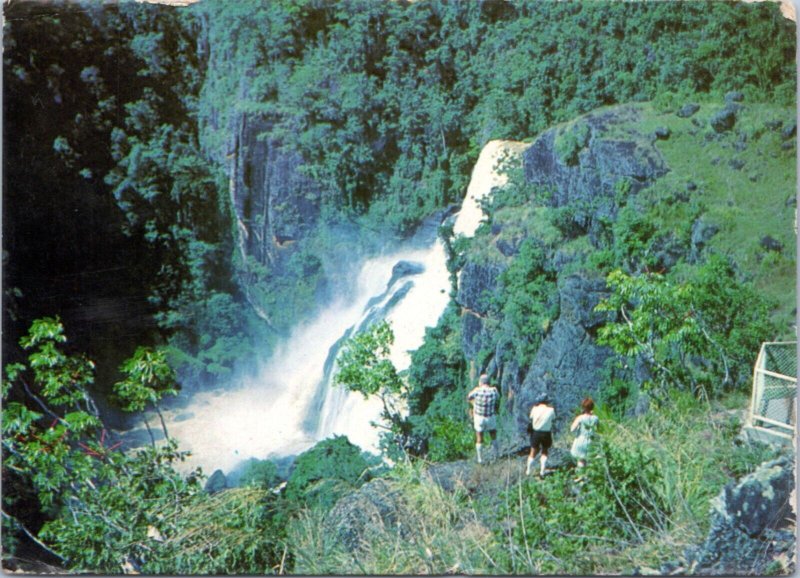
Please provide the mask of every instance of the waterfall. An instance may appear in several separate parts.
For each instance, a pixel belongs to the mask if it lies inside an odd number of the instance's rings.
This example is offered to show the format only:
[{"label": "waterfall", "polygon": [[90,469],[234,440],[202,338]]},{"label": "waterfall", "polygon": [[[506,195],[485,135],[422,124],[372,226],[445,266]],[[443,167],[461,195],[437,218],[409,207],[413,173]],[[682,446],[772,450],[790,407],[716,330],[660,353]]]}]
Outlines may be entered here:
[{"label": "waterfall", "polygon": [[[395,336],[395,341],[390,350],[390,358],[398,372],[410,366],[410,353],[422,344],[425,329],[436,325],[449,300],[449,273],[446,267],[445,247],[440,239],[434,239],[430,247],[422,249],[396,253],[389,258],[397,263],[406,263],[420,266],[418,272],[391,283],[383,296],[364,311],[358,323],[347,333],[348,337],[379,319],[384,319],[390,323]],[[342,388],[333,386],[333,371],[329,371],[322,385],[324,395],[316,437],[320,440],[335,434],[345,435],[354,443],[370,451],[377,452],[378,430],[369,424],[379,420],[382,406],[378,399],[365,400],[361,394],[346,391]]]},{"label": "waterfall", "polygon": [[467,237],[472,237],[480,224],[483,214],[480,204],[491,192],[493,188],[505,185],[508,179],[504,173],[495,171],[499,162],[519,156],[529,145],[525,143],[513,141],[493,140],[484,146],[474,167],[465,197],[453,228],[455,234]]},{"label": "waterfall", "polygon": [[[348,293],[321,309],[316,318],[297,327],[254,376],[228,389],[195,393],[185,408],[168,412],[169,431],[191,455],[183,467],[203,466],[208,472],[218,468],[229,472],[240,462],[249,458],[263,459],[300,453],[318,441],[335,434],[345,435],[365,450],[377,452],[378,432],[370,423],[379,421],[382,403],[332,385],[336,354],[344,341],[376,320],[387,319],[396,337],[389,356],[399,372],[409,367],[411,352],[422,344],[426,328],[435,326],[448,303],[450,283],[444,244],[436,234],[436,227],[428,227],[398,250],[366,260]],[[519,154],[526,145],[504,141],[492,141],[485,146],[474,169],[462,208],[454,223],[455,234],[472,236],[483,218],[479,203],[494,187],[505,183],[505,176],[493,170],[504,153]]]}]

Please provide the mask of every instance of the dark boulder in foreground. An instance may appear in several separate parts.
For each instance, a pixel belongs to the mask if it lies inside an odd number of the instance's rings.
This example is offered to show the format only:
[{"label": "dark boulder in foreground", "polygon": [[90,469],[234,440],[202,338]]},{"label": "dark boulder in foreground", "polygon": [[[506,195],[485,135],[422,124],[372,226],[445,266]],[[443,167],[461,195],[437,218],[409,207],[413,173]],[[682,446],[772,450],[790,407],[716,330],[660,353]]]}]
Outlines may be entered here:
[{"label": "dark boulder in foreground", "polygon": [[217,469],[213,473],[208,479],[204,487],[204,491],[210,494],[213,494],[224,490],[228,488],[228,482],[226,477],[221,470]]},{"label": "dark boulder in foreground", "polygon": [[792,494],[795,487],[795,474],[794,461],[788,457],[784,457],[763,464],[753,473],[745,477],[737,484],[730,484],[713,500],[711,510],[711,528],[705,542],[699,546],[687,550],[684,564],[661,568],[672,573],[674,567],[682,567],[685,573],[699,575],[762,575],[777,572],[777,568],[792,560],[795,550],[796,539],[794,531],[796,514],[792,510]]},{"label": "dark boulder in foreground", "polygon": [[365,484],[356,491],[340,499],[329,513],[326,523],[328,529],[336,535],[339,542],[349,551],[353,551],[359,548],[368,535],[378,533],[397,527],[401,508],[401,492],[384,479],[378,478]]}]

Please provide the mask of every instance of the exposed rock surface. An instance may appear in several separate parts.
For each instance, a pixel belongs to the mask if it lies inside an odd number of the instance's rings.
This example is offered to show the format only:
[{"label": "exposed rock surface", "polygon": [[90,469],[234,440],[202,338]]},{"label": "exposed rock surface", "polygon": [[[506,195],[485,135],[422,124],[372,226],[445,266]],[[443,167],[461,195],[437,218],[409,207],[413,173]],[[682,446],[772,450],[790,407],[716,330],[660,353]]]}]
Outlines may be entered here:
[{"label": "exposed rock surface", "polygon": [[763,237],[760,241],[760,246],[764,249],[768,251],[781,252],[783,251],[783,244],[778,241],[770,236],[768,235]]},{"label": "exposed rock surface", "polygon": [[684,243],[672,233],[667,233],[657,238],[654,242],[653,246],[654,256],[656,260],[655,269],[671,270],[677,264],[680,259],[686,255],[686,249]]},{"label": "exposed rock surface", "polygon": [[502,264],[490,263],[483,264],[470,261],[464,266],[458,288],[457,300],[463,306],[479,314],[484,315],[488,312],[493,293],[497,288],[499,277],[505,268]]},{"label": "exposed rock surface", "polygon": [[699,104],[692,103],[688,103],[681,107],[676,114],[679,117],[684,118],[688,118],[694,115],[700,108]]},{"label": "exposed rock surface", "polygon": [[204,491],[210,494],[213,494],[219,492],[228,488],[228,482],[226,477],[221,470],[217,469],[213,473],[208,479],[204,487]]},{"label": "exposed rock surface", "polygon": [[794,121],[789,124],[782,130],[781,135],[783,139],[788,139],[793,137],[796,135],[797,127],[796,121]]},{"label": "exposed rock surface", "polygon": [[[513,418],[513,432],[508,444],[525,445],[529,410],[536,394],[547,392],[555,404],[560,427],[585,396],[597,394],[606,361],[612,354],[612,350],[596,345],[595,333],[603,318],[592,310],[606,293],[605,281],[583,272],[564,277],[564,271],[580,255],[556,249],[547,252],[547,270],[558,272],[559,315],[550,326],[531,365],[523,366],[508,353],[508,347],[491,332],[499,330],[486,322],[492,295],[497,290],[499,277],[527,238],[514,235],[512,244],[504,237],[497,241],[496,247],[500,261],[467,262],[461,272],[457,299],[462,308],[462,345],[467,358],[473,360],[493,342],[496,349],[484,369],[498,378],[505,403]],[[569,226],[587,233],[592,246],[601,246],[605,227],[616,219],[621,200],[635,195],[670,170],[655,145],[652,131],[644,135],[635,129],[641,113],[631,106],[620,106],[585,116],[569,124],[546,131],[535,140],[523,154],[523,168],[526,181],[542,191],[552,208],[568,207]],[[660,264],[666,268],[673,266],[688,249],[666,236],[658,248]],[[492,235],[500,235],[501,224],[493,223]]]},{"label": "exposed rock surface", "polygon": [[555,207],[570,206],[574,211],[574,219],[577,225],[592,235],[596,234],[596,227],[602,219],[612,219],[616,216],[617,206],[615,201],[620,181],[626,180],[630,184],[629,194],[634,194],[667,172],[668,168],[660,154],[649,139],[638,134],[630,133],[610,136],[611,130],[622,123],[637,119],[639,113],[629,107],[619,107],[614,109],[590,115],[576,121],[571,131],[576,132],[576,127],[583,125],[584,129],[578,133],[589,135],[584,146],[577,153],[577,163],[564,163],[559,152],[559,139],[566,139],[570,134],[559,128],[547,130],[523,153],[523,162],[526,181],[551,191],[551,205]]},{"label": "exposed rock surface", "polygon": [[601,380],[601,373],[606,361],[612,354],[610,349],[596,344],[593,334],[596,329],[605,319],[604,314],[594,312],[595,305],[608,294],[604,280],[574,273],[559,282],[560,315],[540,347],[520,387],[513,394],[513,413],[517,429],[521,436],[525,432],[529,418],[528,414],[536,396],[541,393],[548,393],[556,410],[556,424],[563,427],[586,395],[596,396]]},{"label": "exposed rock surface", "polygon": [[489,310],[492,296],[497,289],[500,276],[505,269],[505,265],[498,263],[491,263],[481,264],[469,261],[462,270],[456,300],[464,308],[462,334],[462,344],[465,354],[469,358],[474,358],[481,349],[484,341],[482,334],[484,330],[484,319]]},{"label": "exposed rock surface", "polygon": [[745,477],[737,485],[729,484],[712,503],[711,514],[711,528],[705,543],[686,552],[686,566],[688,573],[706,575],[760,575],[765,573],[773,560],[781,556],[794,554],[796,540],[794,535],[795,515],[791,510],[790,497],[795,486],[794,462],[787,457],[763,464],[752,474]]},{"label": "exposed rock surface", "polygon": [[729,103],[740,102],[744,100],[744,94],[740,91],[731,91],[726,93],[724,97],[725,101]]},{"label": "exposed rock surface", "polygon": [[387,285],[391,286],[399,279],[403,277],[421,274],[424,272],[425,268],[423,264],[415,262],[404,261],[400,261],[392,268],[392,275]]},{"label": "exposed rock surface", "polygon": [[233,138],[230,167],[230,193],[237,223],[239,248],[243,256],[251,256],[261,263],[275,262],[278,258],[278,250],[286,245],[303,237],[316,223],[319,211],[319,201],[320,189],[316,183],[301,173],[302,160],[298,153],[286,151],[275,139],[260,138],[269,132],[271,124],[257,117],[242,115],[239,119],[239,126]]},{"label": "exposed rock surface", "polygon": [[709,224],[702,219],[698,219],[693,223],[691,231],[691,249],[690,260],[697,261],[710,240],[718,233],[719,229],[716,225]]},{"label": "exposed rock surface", "polygon": [[329,513],[326,524],[328,530],[335,533],[339,541],[350,551],[357,550],[367,535],[396,528],[402,533],[403,529],[399,524],[402,493],[381,477],[365,484],[356,491],[341,498]]},{"label": "exposed rock surface", "polygon": [[737,118],[736,114],[737,110],[736,105],[729,103],[725,108],[717,112],[711,117],[710,122],[713,129],[718,133],[725,132],[731,130],[735,125]]},{"label": "exposed rock surface", "polygon": [[[516,447],[506,446],[500,448],[497,456],[490,456],[485,459],[483,464],[477,464],[474,459],[432,464],[426,472],[431,480],[445,491],[450,493],[460,490],[464,490],[475,496],[496,495],[508,487],[509,480],[520,480],[525,477],[526,457],[529,450],[527,439],[524,444],[520,444]],[[576,464],[567,449],[552,447],[549,453],[546,475],[552,471],[571,468]],[[538,473],[538,458],[535,464]],[[486,449],[485,454],[491,454]]]}]

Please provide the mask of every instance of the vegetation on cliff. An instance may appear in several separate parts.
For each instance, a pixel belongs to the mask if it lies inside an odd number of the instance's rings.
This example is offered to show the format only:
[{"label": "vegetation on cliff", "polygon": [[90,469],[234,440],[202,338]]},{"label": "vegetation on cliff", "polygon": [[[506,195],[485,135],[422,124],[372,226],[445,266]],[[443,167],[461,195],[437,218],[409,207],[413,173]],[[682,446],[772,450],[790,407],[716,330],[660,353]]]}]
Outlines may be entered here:
[{"label": "vegetation on cliff", "polygon": [[[736,441],[750,368],[759,341],[791,335],[795,313],[795,31],[769,3],[406,2],[279,0],[268,2],[203,2],[182,11],[138,4],[14,4],[8,7],[5,58],[7,296],[4,319],[3,555],[34,542],[69,571],[173,573],[608,573],[672,559],[708,532],[708,503],[724,486],[774,454],[768,447]],[[147,423],[151,446],[129,451],[110,440],[93,395],[130,412],[155,407],[179,388],[174,367],[186,383],[218,383],[258,349],[266,350],[316,303],[331,275],[325,258],[411,231],[421,219],[461,198],[477,151],[489,138],[533,139],[520,164],[505,166],[511,181],[485,204],[486,222],[470,241],[444,227],[454,281],[453,301],[401,376],[385,361],[391,330],[383,325],[349,343],[339,381],[367,394],[385,393],[397,466],[388,473],[344,438],[327,439],[297,458],[282,490],[273,464],[252,462],[236,487],[212,495],[201,488],[203,473],[177,474],[181,451]],[[489,370],[502,388],[500,439],[510,455],[521,446],[529,398],[538,389],[558,390],[561,420],[569,419],[575,397],[592,392],[600,402],[601,430],[582,483],[575,483],[568,466],[539,482],[524,477],[521,459],[504,459],[483,469],[452,461],[472,455],[473,435],[464,400],[478,370]],[[226,164],[228,156],[267,140],[302,186],[303,198],[278,198],[287,222],[300,217],[299,200],[318,220],[297,239],[261,238],[279,253],[247,254],[244,235],[269,214],[250,214],[229,195],[230,182],[255,178]],[[112,311],[99,328],[82,307],[100,311]],[[407,417],[389,405],[399,393],[408,405]],[[368,519],[358,518],[360,496],[369,497]],[[342,240],[341,229],[354,225],[360,240]],[[79,334],[69,343],[57,313]],[[650,412],[635,418],[633,408],[647,398]],[[557,357],[575,341],[575,358]],[[461,481],[443,481],[447,472],[461,471]],[[243,126],[261,127],[242,141]]]},{"label": "vegetation on cliff", "polygon": [[[454,3],[278,1],[274,2],[202,2],[183,10],[131,3],[115,6],[72,3],[17,3],[8,10],[4,75],[9,134],[23,146],[9,146],[8,225],[20,241],[8,249],[19,322],[10,321],[9,348],[36,316],[56,313],[36,288],[44,278],[54,283],[60,295],[77,277],[78,291],[89,299],[127,297],[113,318],[154,316],[160,333],[173,341],[175,358],[187,380],[213,382],[228,374],[237,360],[253,355],[256,335],[263,350],[313,307],[332,271],[321,264],[339,242],[336,224],[359,216],[359,230],[404,233],[436,209],[459,200],[480,147],[490,138],[533,136],[553,124],[607,104],[657,99],[663,107],[693,99],[705,101],[736,87],[749,102],[792,103],[795,91],[793,28],[773,5],[716,3]],[[246,125],[260,126],[251,141],[269,141],[299,160],[285,161],[308,180],[301,190],[287,189],[287,194],[307,196],[321,218],[306,240],[284,250],[277,262],[234,250],[246,229],[271,215],[244,214],[237,225],[227,188],[248,167],[226,166],[231,144],[252,149],[257,142],[231,140]],[[290,219],[299,201],[277,189],[276,219]],[[151,325],[138,328],[131,340],[153,339]],[[59,215],[76,213],[83,217],[69,226]],[[82,319],[70,309],[66,322],[75,327]],[[83,247],[79,258],[69,248]],[[89,348],[100,351],[99,338]]]}]

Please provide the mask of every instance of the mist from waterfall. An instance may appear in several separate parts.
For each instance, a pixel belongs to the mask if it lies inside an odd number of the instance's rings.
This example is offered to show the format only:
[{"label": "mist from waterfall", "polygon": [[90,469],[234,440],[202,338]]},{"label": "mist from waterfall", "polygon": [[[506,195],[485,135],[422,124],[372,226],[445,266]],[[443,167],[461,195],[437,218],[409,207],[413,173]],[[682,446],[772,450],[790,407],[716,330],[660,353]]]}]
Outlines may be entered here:
[{"label": "mist from waterfall", "polygon": [[[379,430],[371,424],[379,421],[382,405],[377,398],[369,399],[332,385],[336,353],[345,339],[379,319],[387,319],[396,337],[389,357],[399,371],[410,367],[410,353],[422,344],[426,328],[435,326],[449,301],[450,279],[446,264],[445,246],[433,227],[395,250],[366,260],[348,291],[321,309],[314,319],[298,326],[254,375],[224,390],[206,391],[194,394],[185,408],[167,412],[169,434],[178,440],[181,449],[192,452],[183,468],[202,467],[208,472],[218,469],[228,472],[248,458],[265,459],[297,454],[333,434],[345,435],[363,449],[377,453]],[[525,144],[493,140],[485,146],[476,165],[461,210],[454,223],[454,232],[472,237],[483,216],[478,202],[494,188],[505,183],[505,176],[493,170],[503,152],[520,153]]]}]

